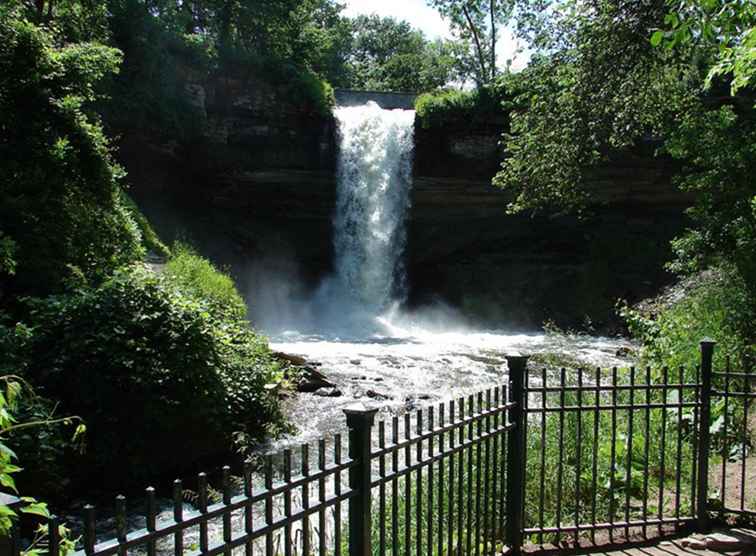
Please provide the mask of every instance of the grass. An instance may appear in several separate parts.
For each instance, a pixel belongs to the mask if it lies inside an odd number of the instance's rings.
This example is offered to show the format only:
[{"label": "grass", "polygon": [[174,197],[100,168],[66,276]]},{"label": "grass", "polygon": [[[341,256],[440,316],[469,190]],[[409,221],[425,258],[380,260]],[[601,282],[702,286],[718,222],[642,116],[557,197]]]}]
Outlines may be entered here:
[{"label": "grass", "polygon": [[172,255],[164,267],[163,272],[172,282],[205,300],[212,309],[232,319],[245,319],[247,312],[246,304],[237,290],[233,280],[227,273],[217,269],[210,261],[197,253],[188,245],[178,242],[172,246]]}]

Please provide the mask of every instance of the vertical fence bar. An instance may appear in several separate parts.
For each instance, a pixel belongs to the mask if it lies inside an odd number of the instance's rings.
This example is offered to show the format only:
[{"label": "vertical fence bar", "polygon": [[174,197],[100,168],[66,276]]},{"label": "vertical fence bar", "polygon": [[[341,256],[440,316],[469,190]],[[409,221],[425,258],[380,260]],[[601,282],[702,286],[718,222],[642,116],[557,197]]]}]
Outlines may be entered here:
[{"label": "vertical fence bar", "polygon": [[[341,502],[337,499],[334,508],[334,555],[341,556],[342,531],[341,518]],[[334,461],[337,466],[342,463],[342,438],[341,434],[334,434]],[[339,471],[334,474],[334,492],[337,498],[341,495],[341,481],[342,473]],[[368,433],[368,439],[371,437]],[[371,537],[368,534],[368,539]],[[351,510],[351,503],[349,507]]]},{"label": "vertical fence bar", "polygon": [[540,451],[539,474],[539,494],[538,517],[538,525],[541,530],[538,535],[538,541],[542,546],[544,542],[544,535],[542,530],[544,526],[545,500],[545,465],[547,421],[546,420],[547,396],[548,379],[546,367],[543,367],[541,375],[541,385],[542,389],[541,394],[541,416],[540,423],[541,427],[540,436]]},{"label": "vertical fence bar", "polygon": [[491,526],[492,546],[495,550],[496,543],[500,538],[500,521],[498,513],[498,487],[499,467],[501,464],[499,458],[500,415],[500,405],[499,388],[495,387],[493,392],[494,400],[495,413],[493,417],[493,427],[494,433],[492,451],[492,494],[491,515],[492,521]]},{"label": "vertical fence bar", "polygon": [[[591,490],[592,494],[591,511],[591,525],[595,526],[597,519],[597,490],[598,452],[599,425],[600,415],[601,389],[601,369],[597,366],[595,377],[595,405],[593,413],[592,461],[592,481]],[[591,527],[591,539],[594,544],[596,543],[596,532],[595,527]]]},{"label": "vertical fence bar", "polygon": [[[630,371],[629,407],[628,414],[628,433],[626,447],[626,472],[624,490],[625,488],[625,500],[624,517],[626,524],[630,523],[631,486],[632,476],[634,420],[635,400],[635,367],[631,365]],[[630,540],[630,528],[626,525],[625,530],[625,540]],[[678,477],[680,471],[678,468]]]},{"label": "vertical fence bar", "polygon": [[710,443],[710,406],[712,379],[712,361],[715,342],[709,339],[705,339],[700,342],[701,358],[701,402],[698,450],[698,481],[697,504],[697,528],[702,531],[707,529],[709,524],[707,509],[708,495],[708,466]]},{"label": "vertical fence bar", "polygon": [[475,541],[475,555],[480,556],[481,538],[481,492],[482,484],[481,479],[482,463],[482,448],[481,444],[482,428],[482,392],[479,392],[477,396],[476,430],[475,434],[476,436],[475,441],[476,445],[475,458]]},{"label": "vertical fence bar", "polygon": [[398,515],[399,511],[398,507],[399,489],[397,474],[399,467],[399,453],[396,447],[399,441],[399,424],[398,417],[394,416],[392,419],[392,443],[393,447],[392,454],[392,476],[393,476],[391,488],[392,495],[391,502],[392,508],[391,512],[392,516],[391,520],[392,534],[392,556],[399,556],[399,519]]},{"label": "vertical fence bar", "polygon": [[643,488],[643,498],[642,505],[643,523],[642,532],[644,540],[648,538],[648,527],[646,523],[648,515],[649,479],[649,460],[650,438],[650,415],[651,393],[651,368],[647,366],[645,370],[645,403],[644,420],[645,424],[644,461]]},{"label": "vertical fence bar", "polygon": [[[379,461],[379,474],[381,481],[379,488],[379,552],[381,556],[385,556],[386,552],[386,490],[385,486],[386,466],[385,455],[381,454]],[[385,423],[383,420],[379,422],[379,447],[382,452],[385,448]]]},{"label": "vertical fence bar", "polygon": [[740,510],[744,512],[745,506],[745,494],[746,472],[746,468],[748,441],[748,416],[751,400],[749,396],[751,388],[750,374],[750,368],[745,368],[745,374],[748,375],[744,378],[743,391],[744,395],[743,402],[743,424],[742,433],[741,456],[740,498]]},{"label": "vertical fence bar", "polygon": [[491,537],[490,530],[491,530],[490,521],[492,517],[492,511],[489,505],[490,477],[490,449],[491,421],[490,411],[491,409],[491,389],[486,390],[485,409],[486,414],[485,421],[485,432],[486,436],[485,441],[484,472],[483,516],[484,517],[483,530],[483,552],[485,556],[489,554],[488,545]]},{"label": "vertical fence bar", "polygon": [[465,400],[462,396],[458,402],[458,416],[460,423],[458,430],[459,452],[458,464],[457,501],[457,516],[458,520],[457,527],[457,554],[463,554],[462,546],[463,540],[465,512],[464,505],[464,487],[465,483],[464,468],[465,449],[464,426],[465,415],[464,408]]},{"label": "vertical fence bar", "polygon": [[155,556],[156,552],[156,537],[155,539],[157,509],[155,490],[152,486],[146,489],[146,527],[150,535],[147,545],[147,552],[148,556]]},{"label": "vertical fence bar", "polygon": [[416,413],[416,433],[418,438],[416,446],[416,487],[415,496],[416,502],[415,507],[416,513],[415,517],[416,523],[416,536],[415,540],[416,546],[416,554],[423,554],[422,546],[423,534],[423,521],[422,516],[423,500],[422,467],[421,463],[423,458],[422,452],[423,448],[422,436],[423,432],[423,412],[420,408]]},{"label": "vertical fence bar", "polygon": [[[305,513],[302,519],[302,552],[303,556],[310,556],[311,552],[311,541],[310,536],[311,522],[310,513]],[[303,477],[306,478],[310,476],[310,457],[309,444],[305,444],[301,446],[301,472]],[[310,497],[311,481],[306,481],[302,488],[302,509],[307,512],[310,506]]]},{"label": "vertical fence bar", "polygon": [[51,556],[60,556],[60,525],[58,521],[58,517],[54,515],[50,515],[47,519],[47,553]]},{"label": "vertical fence bar", "polygon": [[231,469],[228,465],[222,467],[222,501],[224,506],[224,510],[222,520],[222,525],[224,549],[224,555],[231,556],[232,553],[230,544],[232,539],[232,518],[231,511],[228,507],[231,503],[232,495],[231,488]]},{"label": "vertical fence bar", "polygon": [[350,490],[356,492],[356,496],[352,497],[349,502],[348,520],[349,524],[349,556],[372,556],[371,540],[371,432],[374,419],[377,409],[369,409],[361,407],[344,409],[349,430],[349,455],[352,462],[352,466],[349,471],[349,482]]},{"label": "vertical fence bar", "polygon": [[324,472],[326,468],[326,440],[321,438],[318,442],[318,469],[319,475],[318,482],[318,493],[319,511],[318,509],[319,548],[318,552],[320,556],[326,556],[327,552],[327,542],[326,513],[324,507],[324,503],[326,499],[326,482],[324,476]]},{"label": "vertical fence bar", "polygon": [[558,450],[556,498],[556,512],[557,544],[561,544],[562,540],[562,511],[563,499],[564,449],[565,407],[565,390],[566,370],[563,366],[560,370],[559,412],[558,415]]},{"label": "vertical fence bar", "polygon": [[254,506],[251,500],[253,495],[252,480],[252,463],[248,461],[244,463],[243,472],[244,478],[243,485],[245,499],[244,512],[244,529],[247,536],[247,541],[245,544],[245,556],[252,556],[254,547],[254,542],[252,538],[253,526],[254,526],[253,515]]},{"label": "vertical fence bar", "polygon": [[[176,524],[180,524],[183,520],[183,489],[182,482],[178,479],[176,479],[173,484],[173,519]],[[178,556],[182,555],[184,551],[183,540],[183,529],[179,528],[174,535],[174,555]]]},{"label": "vertical fence bar", "polygon": [[684,378],[684,372],[682,366],[678,370],[679,387],[678,391],[677,414],[676,457],[675,510],[676,527],[678,527],[680,518],[681,492],[682,458],[682,434],[683,412],[683,404],[684,392],[683,388]]},{"label": "vertical fence bar", "polygon": [[[273,483],[273,464],[271,455],[265,455],[264,465],[265,505],[264,503],[265,519],[265,526],[272,527],[273,522],[273,497],[272,493]],[[273,534],[271,529],[266,532],[265,539],[265,552],[266,556],[273,556],[274,551],[273,546]]]},{"label": "vertical fence bar", "polygon": [[612,526],[609,530],[609,538],[610,542],[614,542],[614,526],[616,511],[615,494],[616,462],[617,415],[617,407],[618,403],[617,396],[617,383],[618,379],[617,374],[617,368],[613,366],[611,377],[611,433],[610,456],[609,516],[609,522]]},{"label": "vertical fence bar", "polygon": [[474,470],[473,451],[473,424],[475,411],[474,406],[474,395],[469,395],[467,401],[467,414],[468,418],[467,423],[467,475],[466,489],[467,495],[467,523],[466,546],[466,555],[470,556],[472,552],[473,518],[473,474]]},{"label": "vertical fence bar", "polygon": [[283,453],[283,478],[286,485],[284,496],[284,515],[286,519],[284,527],[284,537],[283,539],[285,556],[292,556],[292,527],[290,519],[292,514],[292,495],[290,485],[292,481],[292,465],[291,450],[287,448]]},{"label": "vertical fence bar", "polygon": [[[445,453],[445,433],[442,432],[439,436],[439,453],[440,457],[438,467],[438,510],[437,519],[438,527],[436,539],[437,539],[437,552],[439,556],[443,555],[443,545],[444,539],[443,530],[445,501],[444,500],[444,491],[445,487],[443,454]],[[445,404],[442,402],[439,406],[439,426],[442,431],[445,426]]]},{"label": "vertical fence bar", "polygon": [[510,400],[513,404],[509,411],[510,415],[510,422],[514,424],[514,428],[508,433],[507,484],[507,539],[513,555],[520,555],[522,546],[524,521],[524,474],[526,462],[522,460],[525,444],[524,382],[526,377],[527,356],[507,356],[510,386]]},{"label": "vertical fence bar", "polygon": [[576,529],[574,539],[575,545],[578,546],[580,535],[579,526],[581,521],[580,516],[581,480],[582,472],[581,463],[583,437],[582,436],[582,428],[583,412],[582,408],[583,402],[583,370],[581,366],[578,370],[577,408],[577,417],[575,469],[575,525]]},{"label": "vertical fence bar", "polygon": [[659,535],[663,534],[663,527],[662,520],[664,516],[664,493],[666,478],[666,441],[667,419],[667,410],[669,379],[668,367],[663,367],[662,372],[662,397],[661,420],[660,457],[658,505],[657,517],[659,521],[657,529]]},{"label": "vertical fence bar", "polygon": [[[404,504],[404,552],[405,556],[410,556],[411,552],[411,501],[412,497],[411,488],[411,475],[408,470],[404,476],[404,489],[405,493]],[[410,438],[411,417],[409,413],[404,414],[404,437],[406,444],[404,454],[405,458],[405,468],[411,467],[411,450],[409,442]]]},{"label": "vertical fence bar", "polygon": [[722,453],[721,485],[720,489],[721,495],[721,500],[720,517],[724,516],[726,504],[726,488],[727,466],[729,455],[728,428],[729,412],[730,382],[730,371],[729,358],[727,358],[725,371],[724,392],[723,425],[723,432],[722,436],[723,440]]},{"label": "vertical fence bar", "polygon": [[93,555],[96,543],[95,526],[95,507],[88,504],[84,506],[84,526],[83,537],[85,554],[89,556]]},{"label": "vertical fence bar", "polygon": [[[119,547],[118,552],[120,556],[126,556],[127,552],[125,545],[127,541],[127,527],[126,504],[126,498],[122,495],[117,495],[115,501],[115,517],[116,537]],[[174,546],[176,543],[174,540]]]},{"label": "vertical fence bar", "polygon": [[[455,497],[455,465],[455,447],[456,431],[453,427],[455,420],[455,400],[449,400],[449,419],[451,427],[449,437],[449,445],[450,449],[449,460],[449,478],[448,511],[447,550],[447,554],[451,555],[453,553],[454,539],[454,519]],[[457,505],[457,511],[459,511],[458,503]]]},{"label": "vertical fence bar", "polygon": [[[427,476],[428,480],[427,505],[427,553],[432,555],[433,549],[434,503],[434,491],[437,487],[434,484],[434,465],[433,461],[434,457],[434,447],[435,437],[431,435],[428,441],[428,456],[429,462]],[[428,431],[432,434],[434,429],[434,406],[428,407]],[[441,513],[439,507],[439,514]]]}]

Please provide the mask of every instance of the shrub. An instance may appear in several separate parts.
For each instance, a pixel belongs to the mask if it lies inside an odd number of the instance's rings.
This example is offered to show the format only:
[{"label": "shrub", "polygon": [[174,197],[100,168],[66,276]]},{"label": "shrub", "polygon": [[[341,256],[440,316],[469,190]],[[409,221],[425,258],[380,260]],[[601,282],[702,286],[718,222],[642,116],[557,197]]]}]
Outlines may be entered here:
[{"label": "shrub", "polygon": [[676,290],[677,299],[667,302],[658,302],[644,309],[621,307],[620,312],[626,321],[632,335],[642,342],[644,359],[651,364],[668,366],[673,369],[682,366],[689,370],[698,365],[700,358],[699,341],[706,336],[718,342],[715,354],[715,365],[722,366],[728,356],[734,365],[744,368],[751,364],[756,353],[756,347],[753,343],[756,309],[743,280],[735,269],[729,266],[723,266],[688,279],[688,288],[681,287]]},{"label": "shrub", "polygon": [[503,83],[498,83],[468,91],[444,89],[419,95],[415,102],[416,117],[421,127],[426,128],[440,127],[452,123],[486,123],[505,114],[502,104],[508,97],[507,90]]},{"label": "shrub", "polygon": [[231,277],[215,268],[211,262],[197,254],[192,248],[185,244],[177,243],[173,247],[171,257],[165,267],[163,272],[171,281],[196,297],[205,301],[216,316],[236,320],[246,318],[246,304],[238,292]]},{"label": "shrub", "polygon": [[0,14],[0,127],[3,131],[0,143],[0,288],[6,292],[39,295],[61,290],[72,269],[87,279],[99,280],[117,267],[141,258],[143,251],[138,227],[123,203],[120,186],[123,170],[113,161],[110,143],[90,106],[98,97],[95,92],[100,82],[117,71],[121,58],[120,51],[93,43],[69,44],[59,48],[52,33],[30,23],[12,10]]},{"label": "shrub", "polygon": [[28,354],[24,371],[46,396],[60,401],[62,412],[81,416],[88,425],[88,448],[84,461],[77,463],[87,481],[104,487],[168,471],[180,471],[204,457],[217,456],[230,450],[235,431],[260,439],[282,422],[277,403],[264,386],[277,379],[277,369],[264,340],[254,334],[242,320],[223,319],[205,302],[169,276],[159,276],[140,265],[121,269],[97,288],[82,288],[71,293],[28,301],[32,335],[16,345]]},{"label": "shrub", "polygon": [[142,242],[144,248],[161,256],[168,256],[171,252],[160,239],[150,223],[133,200],[125,191],[121,191],[122,202],[140,231]]}]

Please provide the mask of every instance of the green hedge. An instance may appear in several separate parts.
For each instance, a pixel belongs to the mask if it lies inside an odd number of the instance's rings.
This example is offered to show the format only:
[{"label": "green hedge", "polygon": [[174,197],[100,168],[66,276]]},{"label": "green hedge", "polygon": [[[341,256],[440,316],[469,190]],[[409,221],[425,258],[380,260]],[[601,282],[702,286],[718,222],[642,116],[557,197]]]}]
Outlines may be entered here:
[{"label": "green hedge", "polygon": [[490,123],[491,118],[500,118],[507,115],[503,103],[509,99],[507,89],[503,83],[498,83],[468,91],[448,89],[444,89],[419,95],[415,102],[416,116],[420,126],[427,129],[457,123]]},{"label": "green hedge", "polygon": [[[12,348],[23,372],[45,397],[60,401],[60,413],[81,416],[88,426],[86,455],[71,461],[80,472],[78,477],[103,487],[121,485],[157,474],[190,468],[202,458],[229,453],[236,432],[261,440],[284,425],[277,401],[265,386],[280,380],[278,363],[274,361],[264,339],[254,334],[246,321],[219,310],[215,300],[204,298],[193,284],[191,264],[166,275],[159,275],[139,264],[118,271],[100,286],[26,302],[29,308],[28,326],[11,330]],[[37,460],[36,456],[21,458],[25,462]]]}]

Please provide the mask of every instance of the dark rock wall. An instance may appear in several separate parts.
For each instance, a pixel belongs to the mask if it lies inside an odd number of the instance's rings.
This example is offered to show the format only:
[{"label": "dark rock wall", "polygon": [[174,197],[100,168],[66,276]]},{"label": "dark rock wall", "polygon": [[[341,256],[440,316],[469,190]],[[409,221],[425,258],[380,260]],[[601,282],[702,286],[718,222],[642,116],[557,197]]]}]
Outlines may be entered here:
[{"label": "dark rock wall", "polygon": [[[681,230],[686,199],[670,186],[670,165],[638,154],[627,154],[595,172],[594,185],[600,202],[591,218],[511,216],[506,214],[507,195],[489,184],[499,165],[501,121],[416,130],[412,207],[408,229],[409,304],[419,306],[439,299],[458,307],[471,318],[498,326],[537,326],[549,318],[565,325],[581,324],[587,318],[605,329],[611,326],[613,304],[618,297],[634,300],[653,292],[667,280],[662,263],[669,259],[669,239]],[[336,139],[333,119],[282,100],[274,87],[252,80],[225,80],[186,87],[204,119],[202,136],[180,144],[129,133],[123,138],[120,155],[128,171],[133,194],[164,238],[188,238],[211,258],[231,268],[242,289],[252,297],[263,295],[265,281],[278,280],[288,296],[302,295],[330,271],[332,258],[331,218],[335,197]]]}]

